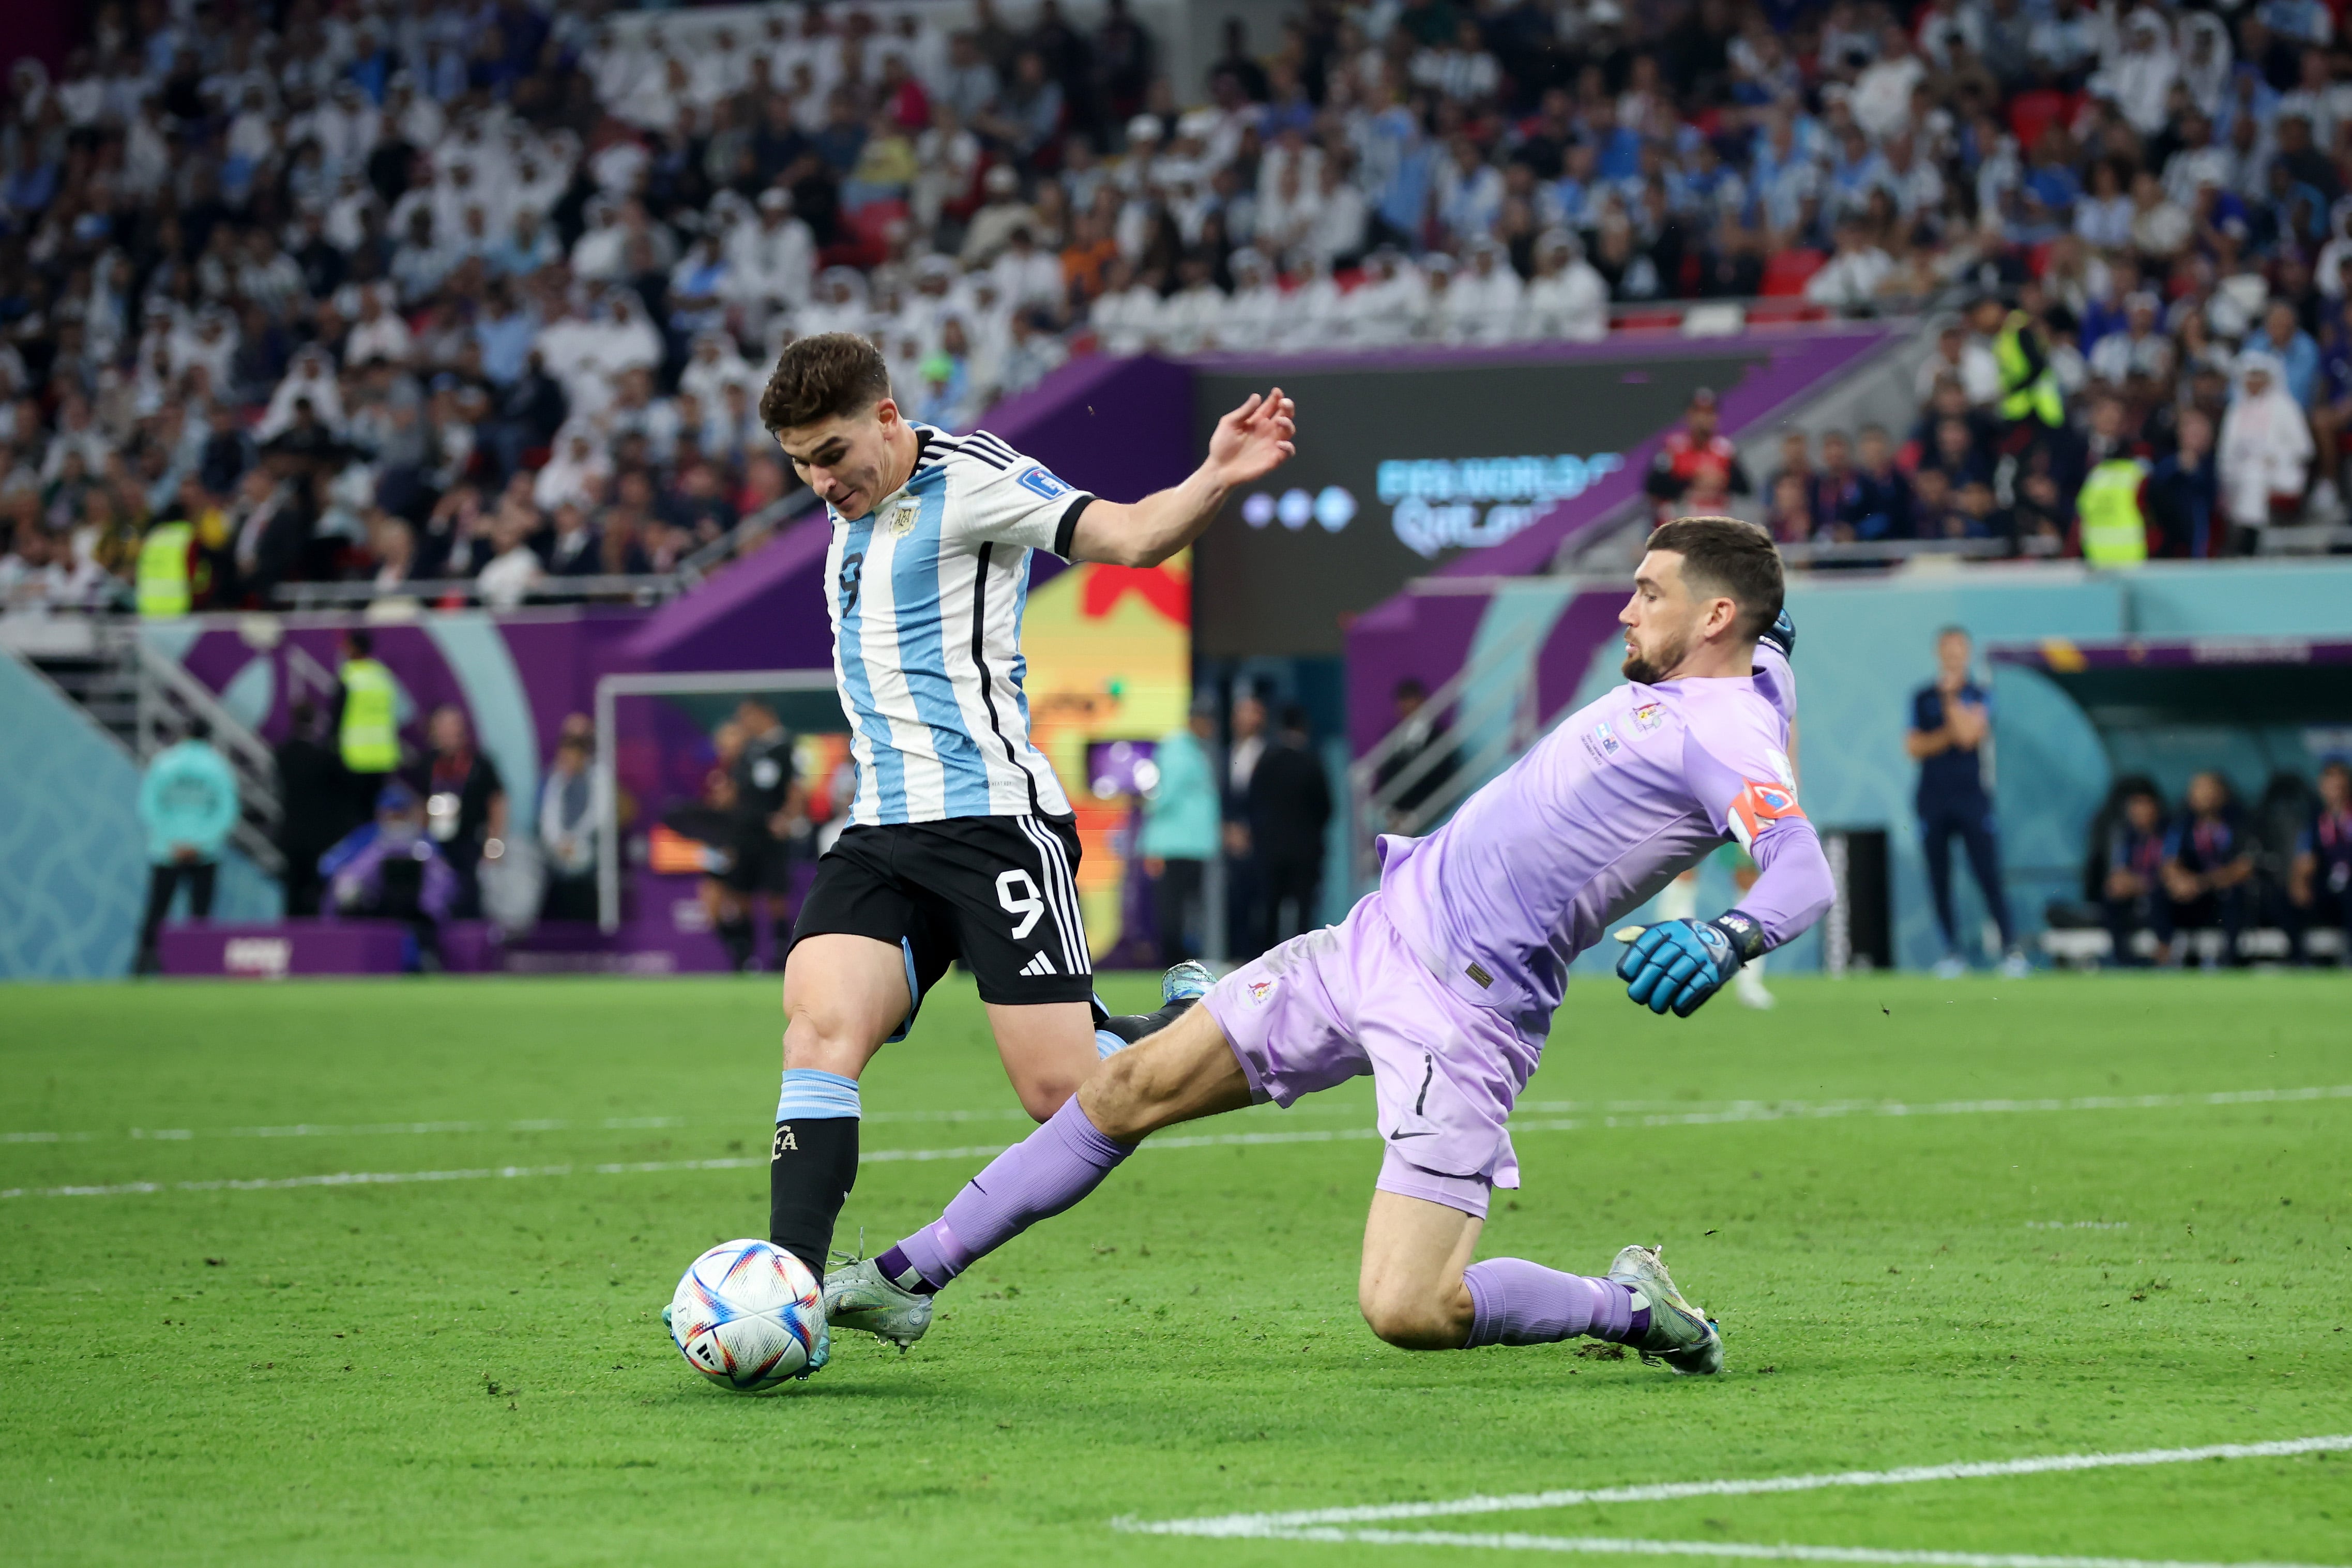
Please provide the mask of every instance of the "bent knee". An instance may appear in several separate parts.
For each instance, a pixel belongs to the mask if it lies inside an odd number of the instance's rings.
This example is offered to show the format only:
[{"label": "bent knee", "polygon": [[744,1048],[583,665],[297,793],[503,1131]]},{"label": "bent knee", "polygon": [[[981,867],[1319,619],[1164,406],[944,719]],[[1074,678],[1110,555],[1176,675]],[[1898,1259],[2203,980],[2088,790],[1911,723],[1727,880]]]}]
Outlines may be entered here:
[{"label": "bent knee", "polygon": [[809,1069],[856,1076],[873,1051],[874,1042],[838,1024],[827,1026],[803,1016],[794,1018],[786,1029],[783,1045],[783,1063],[787,1069]]},{"label": "bent knee", "polygon": [[1468,1336],[1470,1326],[1449,1303],[1430,1296],[1366,1290],[1360,1292],[1360,1310],[1370,1332],[1387,1343],[1408,1350],[1461,1349]]},{"label": "bent knee", "polygon": [[1082,1080],[1076,1076],[1048,1071],[1015,1082],[1013,1086],[1026,1113],[1038,1124],[1047,1122],[1076,1092]]}]

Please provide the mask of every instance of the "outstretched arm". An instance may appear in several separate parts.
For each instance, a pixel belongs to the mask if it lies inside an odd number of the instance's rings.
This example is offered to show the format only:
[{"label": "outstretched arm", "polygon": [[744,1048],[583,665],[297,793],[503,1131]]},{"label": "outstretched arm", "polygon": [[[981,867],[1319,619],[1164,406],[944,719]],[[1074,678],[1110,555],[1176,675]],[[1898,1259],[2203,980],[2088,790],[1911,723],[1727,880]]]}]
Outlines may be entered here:
[{"label": "outstretched arm", "polygon": [[1685,765],[1694,792],[1725,830],[1749,852],[1759,871],[1753,883],[1742,892],[1739,904],[1710,921],[1674,920],[1616,933],[1629,946],[1616,968],[1636,1003],[1687,1018],[1745,963],[1794,938],[1815,923],[1833,901],[1834,881],[1817,833],[1799,807],[1792,781],[1773,777],[1769,758],[1750,755],[1746,771],[1730,767],[1690,737],[1685,742]]},{"label": "outstretched arm", "polygon": [[1295,454],[1295,403],[1276,388],[1263,396],[1255,393],[1219,421],[1203,463],[1182,483],[1128,505],[1096,499],[1087,506],[1073,530],[1069,559],[1141,567],[1157,566],[1197,539],[1219,510],[1231,488],[1260,478]]}]

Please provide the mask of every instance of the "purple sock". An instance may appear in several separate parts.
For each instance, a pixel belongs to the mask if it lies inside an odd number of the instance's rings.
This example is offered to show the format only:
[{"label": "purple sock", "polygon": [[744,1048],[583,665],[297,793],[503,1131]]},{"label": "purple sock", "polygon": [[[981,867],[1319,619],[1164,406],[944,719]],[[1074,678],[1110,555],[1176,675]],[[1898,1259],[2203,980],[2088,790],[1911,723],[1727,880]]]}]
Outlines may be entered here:
[{"label": "purple sock", "polygon": [[902,1282],[908,1268],[933,1291],[1037,1221],[1063,1212],[1090,1193],[1133,1149],[1106,1137],[1088,1119],[1074,1095],[1027,1139],[996,1157],[951,1200],[940,1219],[906,1238],[876,1260],[885,1274]]},{"label": "purple sock", "polygon": [[1618,1342],[1630,1338],[1633,1331],[1632,1291],[1615,1281],[1562,1273],[1520,1259],[1494,1259],[1473,1264],[1464,1275],[1473,1301],[1473,1325],[1465,1349],[1487,1345],[1547,1343],[1583,1335]]}]

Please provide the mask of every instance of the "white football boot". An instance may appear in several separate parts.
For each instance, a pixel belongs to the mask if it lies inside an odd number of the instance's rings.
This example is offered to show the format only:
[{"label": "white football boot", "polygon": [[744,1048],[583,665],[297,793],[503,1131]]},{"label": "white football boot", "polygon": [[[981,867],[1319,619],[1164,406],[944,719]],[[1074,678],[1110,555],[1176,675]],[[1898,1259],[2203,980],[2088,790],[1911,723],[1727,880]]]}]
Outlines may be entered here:
[{"label": "white football boot", "polygon": [[906,1349],[924,1336],[931,1322],[936,1297],[906,1288],[884,1275],[874,1258],[846,1260],[825,1276],[822,1295],[828,1325],[866,1332]]},{"label": "white football boot", "polygon": [[1662,1249],[1635,1244],[1622,1249],[1611,1265],[1607,1278],[1633,1289],[1634,1311],[1647,1307],[1650,1312],[1649,1330],[1641,1343],[1633,1346],[1645,1363],[1663,1364],[1678,1375],[1709,1375],[1720,1372],[1725,1355],[1718,1326],[1681,1296],[1661,1259]]}]

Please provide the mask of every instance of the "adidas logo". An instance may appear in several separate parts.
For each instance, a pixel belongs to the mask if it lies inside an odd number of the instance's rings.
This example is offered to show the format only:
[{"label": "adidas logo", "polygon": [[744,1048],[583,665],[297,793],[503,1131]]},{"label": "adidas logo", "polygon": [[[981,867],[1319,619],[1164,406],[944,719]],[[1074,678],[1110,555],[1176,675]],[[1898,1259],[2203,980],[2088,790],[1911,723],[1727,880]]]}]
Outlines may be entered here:
[{"label": "adidas logo", "polygon": [[1026,977],[1052,976],[1057,973],[1045,953],[1041,950],[1036,953],[1031,961],[1021,969],[1020,973]]}]

